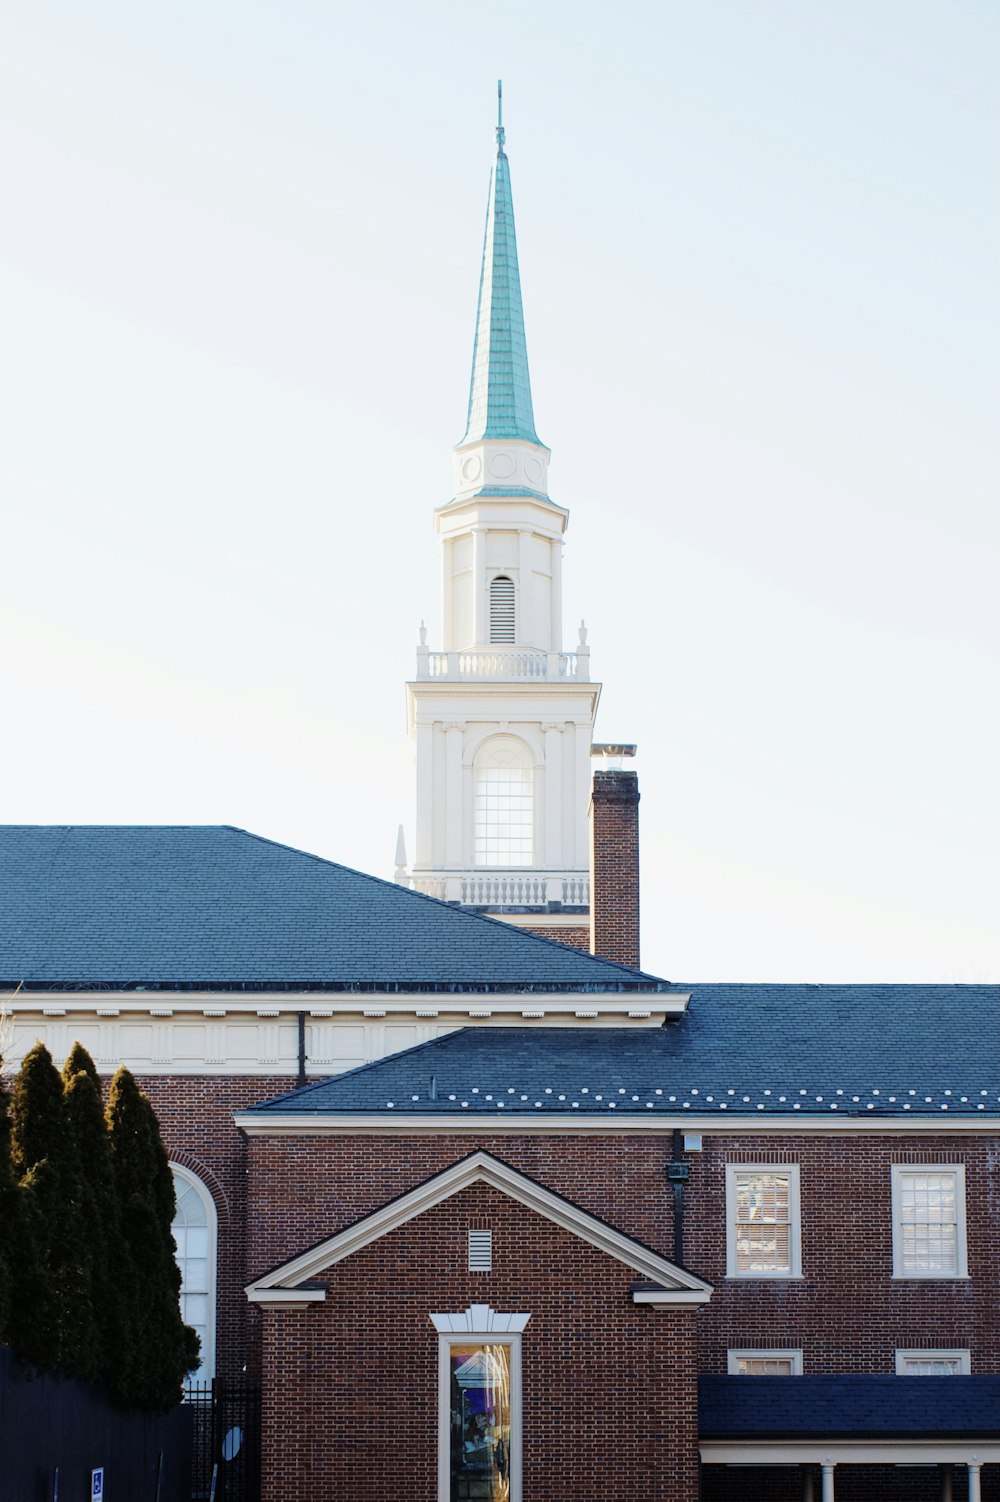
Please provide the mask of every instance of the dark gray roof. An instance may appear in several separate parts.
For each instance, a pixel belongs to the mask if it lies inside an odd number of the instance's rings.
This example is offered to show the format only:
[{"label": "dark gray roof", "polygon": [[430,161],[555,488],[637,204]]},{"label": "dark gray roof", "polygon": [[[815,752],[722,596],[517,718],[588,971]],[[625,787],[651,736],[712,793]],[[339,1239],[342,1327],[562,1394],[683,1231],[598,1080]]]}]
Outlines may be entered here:
[{"label": "dark gray roof", "polygon": [[421,990],[661,991],[668,983],[413,892],[229,826],[0,826],[0,984],[31,987],[221,987]]},{"label": "dark gray roof", "polygon": [[699,1435],[704,1439],[879,1437],[1000,1437],[1000,1376],[900,1377],[894,1375],[758,1377],[712,1375],[699,1377]]},{"label": "dark gray roof", "polygon": [[694,985],[686,1014],[658,1028],[518,1028],[470,1027],[285,1095],[255,1109],[310,1112],[501,1113],[543,1114],[695,1113],[877,1117],[881,1115],[981,1116],[1000,1112],[1000,986]]}]

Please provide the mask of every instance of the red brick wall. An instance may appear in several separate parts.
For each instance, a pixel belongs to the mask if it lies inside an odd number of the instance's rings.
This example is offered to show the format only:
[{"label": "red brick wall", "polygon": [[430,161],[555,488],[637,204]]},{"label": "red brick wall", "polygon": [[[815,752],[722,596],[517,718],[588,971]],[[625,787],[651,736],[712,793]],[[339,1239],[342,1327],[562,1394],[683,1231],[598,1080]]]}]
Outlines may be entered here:
[{"label": "red brick wall", "polygon": [[583,951],[589,953],[591,940],[590,929],[587,925],[571,927],[555,927],[549,928],[537,926],[526,927],[526,931],[564,944]]},{"label": "red brick wall", "polygon": [[[1000,1284],[1000,1239],[996,1234],[996,1209],[1000,1196],[1000,1140],[958,1136],[921,1139],[871,1135],[854,1140],[793,1137],[746,1140],[704,1138],[705,1152],[688,1155],[693,1169],[686,1194],[685,1239],[690,1266],[716,1286],[700,1325],[702,1371],[725,1372],[728,1347],[803,1347],[806,1373],[892,1373],[895,1348],[919,1345],[970,1348],[973,1374],[999,1371],[1000,1313],[990,1291]],[[725,1277],[725,1164],[738,1160],[800,1164],[803,1277],[799,1280],[731,1279]],[[965,1163],[969,1280],[892,1280],[891,1169],[893,1162]]]},{"label": "red brick wall", "polygon": [[[503,1312],[531,1312],[522,1347],[524,1496],[535,1502],[563,1502],[569,1497],[616,1502],[692,1502],[698,1496],[694,1316],[691,1310],[657,1311],[632,1304],[630,1269],[485,1185],[472,1186],[329,1270],[327,1302],[304,1311],[269,1311],[264,1314],[265,1502],[384,1502],[425,1502],[437,1495],[438,1339],[428,1313],[462,1311],[471,1303],[488,1303]],[[483,1226],[494,1229],[494,1272],[474,1275],[466,1270],[466,1232]]]},{"label": "red brick wall", "polygon": [[[685,1194],[685,1265],[715,1285],[712,1300],[696,1317],[700,1370],[722,1372],[728,1347],[802,1346],[806,1372],[892,1373],[896,1346],[968,1347],[974,1374],[999,1370],[1000,1315],[992,1292],[1000,1285],[1000,1242],[994,1226],[1000,1198],[1000,1139],[966,1136],[923,1138],[866,1135],[845,1139],[790,1134],[780,1138],[704,1137],[704,1152],[687,1154],[692,1172]],[[286,1077],[145,1077],[171,1156],[194,1171],[212,1190],[219,1214],[218,1368],[225,1375],[256,1365],[259,1316],[245,1304],[244,1283],[418,1184],[473,1150],[484,1149],[667,1256],[673,1257],[672,1198],[664,1176],[671,1149],[668,1135],[505,1135],[242,1138],[231,1120],[232,1111],[290,1088]],[[895,1160],[965,1163],[970,1281],[891,1281],[890,1166]],[[795,1281],[725,1278],[725,1168],[727,1161],[795,1162],[800,1165],[803,1279]],[[448,1297],[464,1299],[467,1285],[452,1293]],[[316,1347],[317,1371],[325,1358]]]},{"label": "red brick wall", "polygon": [[[728,1347],[802,1346],[808,1373],[892,1373],[896,1346],[929,1345],[969,1347],[973,1372],[998,1371],[1000,1315],[991,1292],[1000,1284],[1000,1240],[991,1221],[1000,1192],[1000,1141],[961,1137],[925,1140],[918,1146],[904,1137],[745,1139],[704,1137],[705,1152],[687,1155],[693,1171],[685,1195],[685,1265],[714,1285],[715,1293],[698,1318],[701,1370],[725,1372]],[[248,1146],[256,1238],[249,1280],[409,1189],[473,1150],[481,1147],[672,1259],[673,1249],[672,1198],[664,1177],[671,1142],[664,1136],[525,1136],[253,1138]],[[966,1162],[970,1281],[892,1281],[890,1164],[921,1155],[937,1162]],[[727,1279],[725,1268],[725,1164],[735,1161],[794,1161],[800,1165],[803,1279]]]},{"label": "red brick wall", "polygon": [[591,950],[595,955],[635,967],[639,966],[639,902],[638,785],[636,773],[625,771],[595,771],[591,803]]}]

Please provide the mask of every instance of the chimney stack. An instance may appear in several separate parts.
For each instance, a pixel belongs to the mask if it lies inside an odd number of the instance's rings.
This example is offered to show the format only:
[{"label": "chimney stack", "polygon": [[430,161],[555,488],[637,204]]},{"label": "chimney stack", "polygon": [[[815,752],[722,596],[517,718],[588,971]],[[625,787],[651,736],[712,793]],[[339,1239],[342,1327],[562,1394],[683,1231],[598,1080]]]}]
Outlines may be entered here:
[{"label": "chimney stack", "polygon": [[617,770],[594,771],[590,812],[591,842],[591,954],[637,968],[640,962],[639,922],[638,780],[636,772]]}]

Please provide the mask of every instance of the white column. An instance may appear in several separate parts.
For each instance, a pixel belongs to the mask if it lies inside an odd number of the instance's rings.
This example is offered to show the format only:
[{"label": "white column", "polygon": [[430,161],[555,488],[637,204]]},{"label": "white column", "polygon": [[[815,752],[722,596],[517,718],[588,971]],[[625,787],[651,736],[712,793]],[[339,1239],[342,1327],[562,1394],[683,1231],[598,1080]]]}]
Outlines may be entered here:
[{"label": "white column", "polygon": [[464,724],[452,722],[445,725],[446,737],[446,769],[445,773],[446,791],[445,863],[450,869],[462,865],[462,756],[464,733]]},{"label": "white column", "polygon": [[488,619],[488,589],[486,575],[486,536],[482,529],[474,528],[472,532],[472,566],[474,626],[474,645],[487,645],[489,640]]},{"label": "white column", "polygon": [[561,652],[562,605],[561,568],[562,543],[560,539],[553,539],[550,544],[550,568],[551,586],[550,590],[551,612],[549,647],[554,652]]},{"label": "white column", "polygon": [[545,755],[544,780],[544,838],[540,864],[550,867],[559,866],[563,862],[561,835],[562,791],[562,735],[563,727],[561,723],[549,722],[543,724]]},{"label": "white column", "polygon": [[822,1502],[835,1502],[834,1477],[835,1464],[824,1460],[821,1467],[822,1475]]},{"label": "white column", "polygon": [[416,727],[416,775],[417,785],[416,834],[414,852],[414,863],[417,868],[428,868],[432,862],[433,761],[433,725],[421,724]]},{"label": "white column", "polygon": [[968,1502],[981,1502],[981,1462],[974,1456],[968,1463]]},{"label": "white column", "polygon": [[532,535],[529,529],[522,528],[518,529],[518,569],[519,573],[518,606],[516,622],[516,642],[519,646],[536,644],[534,631],[532,549]]}]

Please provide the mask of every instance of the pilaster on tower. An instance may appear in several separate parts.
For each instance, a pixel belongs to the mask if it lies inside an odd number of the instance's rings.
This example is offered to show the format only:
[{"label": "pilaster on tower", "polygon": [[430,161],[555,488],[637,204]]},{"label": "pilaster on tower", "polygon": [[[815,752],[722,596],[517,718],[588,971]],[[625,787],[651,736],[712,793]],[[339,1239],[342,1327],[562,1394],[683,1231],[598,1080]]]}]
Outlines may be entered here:
[{"label": "pilaster on tower", "polygon": [[548,449],[537,436],[532,405],[509,166],[502,123],[498,122],[487,209],[466,429],[454,452],[454,497],[434,514],[443,553],[443,643],[437,651],[420,641],[416,679],[407,685],[409,729],[417,747],[417,824],[411,883],[424,892],[549,931],[582,930],[589,921],[589,839],[590,755],[600,685],[591,682],[585,630],[575,652],[562,650],[562,550],[569,512],[548,497]]}]

